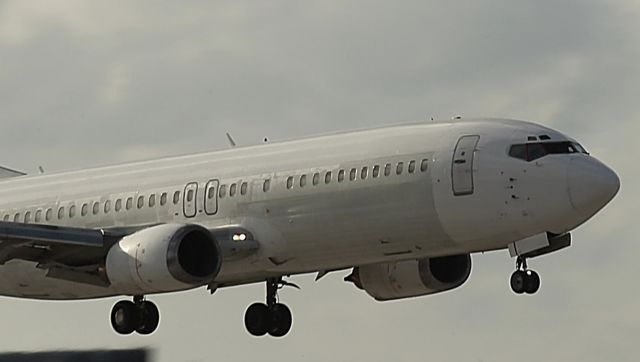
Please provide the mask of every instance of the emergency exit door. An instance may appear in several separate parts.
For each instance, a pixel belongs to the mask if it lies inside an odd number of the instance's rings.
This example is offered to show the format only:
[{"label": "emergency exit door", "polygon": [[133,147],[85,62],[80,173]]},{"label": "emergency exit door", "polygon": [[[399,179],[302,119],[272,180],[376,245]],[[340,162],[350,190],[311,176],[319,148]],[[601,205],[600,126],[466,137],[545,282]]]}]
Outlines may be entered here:
[{"label": "emergency exit door", "polygon": [[454,196],[472,195],[474,191],[473,167],[475,151],[480,138],[481,137],[476,135],[474,136],[464,136],[459,139],[455,148],[452,166],[452,185]]}]

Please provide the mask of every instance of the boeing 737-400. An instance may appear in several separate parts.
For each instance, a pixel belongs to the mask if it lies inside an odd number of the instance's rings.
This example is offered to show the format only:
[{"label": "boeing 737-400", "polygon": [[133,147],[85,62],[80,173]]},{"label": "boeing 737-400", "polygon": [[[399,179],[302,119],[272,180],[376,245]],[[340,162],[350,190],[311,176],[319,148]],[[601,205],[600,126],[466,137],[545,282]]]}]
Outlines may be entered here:
[{"label": "boeing 737-400", "polygon": [[159,310],[146,296],[207,286],[212,292],[219,288],[261,282],[266,283],[266,302],[252,304],[245,313],[245,324],[250,335],[284,337],[293,324],[289,307],[277,301],[277,291],[291,275],[353,270],[345,279],[380,301],[423,296],[447,291],[462,285],[470,275],[472,253],[508,249],[517,264],[509,284],[515,293],[536,293],[541,282],[537,273],[527,268],[526,260],[570,246],[570,232],[596,214],[616,195],[620,186],[618,176],[574,140],[554,130],[528,122],[490,119],[410,124],[156,160],[79,171],[29,176],[0,167],[0,295],[45,300],[74,300],[126,295],[132,299],[117,302],[111,312],[111,324],[118,334],[151,334],[159,324]]}]

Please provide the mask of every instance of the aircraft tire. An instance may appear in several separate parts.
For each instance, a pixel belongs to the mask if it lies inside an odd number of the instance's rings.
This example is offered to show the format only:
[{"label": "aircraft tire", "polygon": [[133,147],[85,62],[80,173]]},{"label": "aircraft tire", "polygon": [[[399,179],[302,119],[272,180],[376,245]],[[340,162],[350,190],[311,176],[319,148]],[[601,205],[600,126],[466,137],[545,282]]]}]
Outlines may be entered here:
[{"label": "aircraft tire", "polygon": [[158,309],[155,304],[149,301],[143,301],[138,307],[138,313],[140,313],[139,322],[140,322],[136,329],[136,333],[143,335],[148,335],[153,333],[158,327],[160,318]]},{"label": "aircraft tire", "polygon": [[292,315],[290,309],[286,305],[279,303],[272,305],[269,311],[269,321],[270,327],[268,333],[273,337],[282,337],[286,335],[290,330],[292,326]]},{"label": "aircraft tire", "polygon": [[511,275],[510,282],[511,289],[512,289],[514,293],[519,294],[523,294],[526,290],[526,284],[527,276],[526,272],[525,272],[521,270],[517,270]]},{"label": "aircraft tire", "polygon": [[526,272],[525,287],[525,292],[528,294],[534,294],[539,290],[541,281],[539,275],[535,271],[531,270],[527,270]]},{"label": "aircraft tire", "polygon": [[260,303],[254,303],[246,310],[244,320],[247,331],[252,335],[258,337],[263,336],[269,332],[270,326],[270,312],[269,308],[266,304]]},{"label": "aircraft tire", "polygon": [[114,330],[119,334],[124,335],[128,335],[134,332],[138,324],[139,314],[137,306],[132,301],[119,301],[113,306],[111,314],[111,323]]}]

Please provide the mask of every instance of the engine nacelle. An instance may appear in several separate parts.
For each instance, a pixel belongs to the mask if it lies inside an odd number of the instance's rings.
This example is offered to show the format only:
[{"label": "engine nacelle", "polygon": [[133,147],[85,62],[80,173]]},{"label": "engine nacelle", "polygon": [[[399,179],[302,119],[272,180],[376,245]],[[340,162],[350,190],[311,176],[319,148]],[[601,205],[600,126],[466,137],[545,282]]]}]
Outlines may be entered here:
[{"label": "engine nacelle", "polygon": [[191,224],[165,224],[144,229],[122,238],[118,243],[112,246],[107,255],[105,269],[107,277],[114,289],[123,294],[132,295],[174,291],[189,289],[206,284],[212,281],[219,272],[222,261],[219,245],[210,231],[200,226]]},{"label": "engine nacelle", "polygon": [[352,282],[359,288],[364,290],[378,301],[384,301],[421,296],[443,292],[460,286],[469,278],[471,271],[471,258],[469,254],[398,262],[394,263],[386,263],[362,266],[354,268],[353,274],[345,279]]}]

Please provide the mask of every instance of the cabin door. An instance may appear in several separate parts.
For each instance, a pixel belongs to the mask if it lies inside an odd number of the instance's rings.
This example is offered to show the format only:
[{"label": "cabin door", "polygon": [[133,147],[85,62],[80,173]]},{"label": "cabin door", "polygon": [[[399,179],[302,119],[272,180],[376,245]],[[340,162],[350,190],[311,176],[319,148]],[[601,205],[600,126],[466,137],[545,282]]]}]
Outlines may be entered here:
[{"label": "cabin door", "polygon": [[474,191],[473,168],[475,150],[481,136],[463,136],[458,141],[454,153],[452,164],[452,185],[454,196],[472,195]]},{"label": "cabin door", "polygon": [[183,195],[183,208],[184,216],[188,218],[195,217],[197,213],[197,206],[196,204],[198,188],[198,183],[194,182],[186,185],[184,194]]}]

